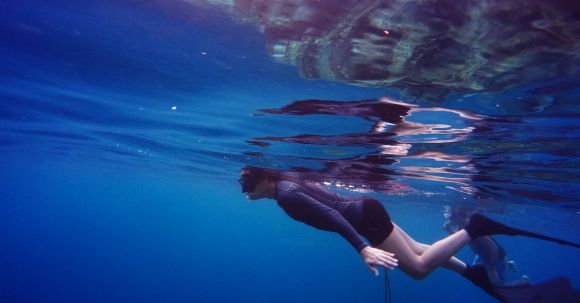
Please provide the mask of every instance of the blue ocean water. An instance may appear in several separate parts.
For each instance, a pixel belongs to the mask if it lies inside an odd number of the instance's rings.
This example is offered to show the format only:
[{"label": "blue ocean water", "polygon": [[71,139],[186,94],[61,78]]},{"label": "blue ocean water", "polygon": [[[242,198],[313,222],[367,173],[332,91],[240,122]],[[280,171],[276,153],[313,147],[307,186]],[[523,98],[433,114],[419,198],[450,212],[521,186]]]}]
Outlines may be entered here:
[{"label": "blue ocean water", "polygon": [[[348,195],[358,190],[382,200],[396,222],[418,240],[430,243],[445,236],[443,210],[445,206],[472,205],[505,222],[580,243],[579,173],[577,144],[580,140],[577,78],[567,77],[540,83],[525,83],[514,90],[452,96],[443,104],[422,103],[402,121],[392,121],[380,112],[394,109],[393,103],[376,101],[385,96],[410,105],[395,89],[360,87],[331,81],[302,79],[294,67],[273,62],[266,50],[266,39],[253,24],[238,22],[219,9],[195,9],[186,2],[106,1],[4,1],[0,2],[0,155],[0,302],[383,302],[383,280],[372,276],[353,249],[336,234],[323,233],[289,219],[273,202],[249,203],[241,193],[237,180],[240,168],[248,164],[281,169],[297,169],[322,176],[333,189]],[[497,237],[521,271],[536,283],[562,274],[580,287],[578,250],[532,239]],[[452,272],[438,270],[423,281],[414,281],[395,269],[390,275],[393,302],[496,302]],[[295,103],[300,100],[339,100],[342,105],[330,103]],[[474,254],[466,247],[457,256],[470,262]],[[346,171],[359,178],[346,180],[339,177]]]}]

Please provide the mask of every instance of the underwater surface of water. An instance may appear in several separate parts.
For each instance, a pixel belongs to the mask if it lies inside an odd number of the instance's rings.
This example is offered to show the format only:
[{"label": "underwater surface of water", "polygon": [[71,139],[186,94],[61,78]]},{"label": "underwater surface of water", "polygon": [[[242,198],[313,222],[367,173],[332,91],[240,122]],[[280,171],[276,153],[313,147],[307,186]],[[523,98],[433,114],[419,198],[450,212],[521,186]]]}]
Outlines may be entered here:
[{"label": "underwater surface of water", "polygon": [[[507,47],[485,53],[493,69],[477,60],[476,52],[506,37],[486,35],[480,44],[452,26],[475,29],[465,21],[442,25],[439,18],[426,28],[409,21],[428,13],[445,15],[449,8],[441,1],[440,10],[422,10],[432,4],[404,6],[407,15],[393,15],[380,6],[362,6],[368,1],[345,1],[326,12],[309,1],[286,1],[285,10],[263,1],[2,1],[0,5],[0,268],[0,302],[383,302],[383,279],[373,277],[347,243],[335,234],[323,233],[287,218],[273,202],[248,203],[237,184],[240,168],[249,165],[297,172],[347,196],[363,193],[381,200],[395,221],[417,240],[430,243],[447,235],[442,228],[445,208],[462,208],[480,211],[504,222],[580,243],[580,165],[577,147],[580,142],[580,94],[574,43],[563,43],[579,35],[576,10],[567,15],[543,15],[568,25],[569,33],[533,18],[521,23],[561,41],[540,46],[537,42]],[[510,279],[526,273],[535,283],[563,274],[580,287],[578,250],[525,238],[497,237],[520,268]],[[451,272],[439,269],[423,281],[414,281],[395,269],[390,275],[393,302],[496,302],[491,298]],[[374,31],[359,20],[378,15],[392,23],[383,35],[403,42],[385,41],[362,34]],[[426,60],[425,40],[439,45],[441,59]],[[466,247],[457,256],[470,262],[474,254]],[[463,38],[449,43],[442,29]],[[292,31],[281,30],[284,20],[293,20]],[[399,63],[407,66],[406,74],[394,69]],[[474,9],[454,14],[477,14]],[[446,81],[430,78],[438,74]],[[413,52],[404,49],[414,44]]]}]

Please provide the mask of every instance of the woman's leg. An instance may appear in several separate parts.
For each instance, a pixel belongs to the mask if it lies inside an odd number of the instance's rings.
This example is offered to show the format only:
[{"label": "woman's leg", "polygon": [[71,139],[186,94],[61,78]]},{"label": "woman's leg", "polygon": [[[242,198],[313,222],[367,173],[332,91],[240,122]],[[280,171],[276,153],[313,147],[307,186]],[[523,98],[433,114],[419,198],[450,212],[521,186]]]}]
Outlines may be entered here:
[{"label": "woman's leg", "polygon": [[[487,236],[482,236],[484,237],[479,237],[471,241],[470,245],[475,254],[479,255],[481,259],[482,263],[485,267],[487,271],[488,276],[491,282],[495,285],[500,285],[503,283],[499,276],[497,269],[498,263],[499,251],[499,247],[495,241],[491,237]],[[505,261],[505,256],[503,261],[501,262]]]},{"label": "woman's leg", "polygon": [[[461,230],[445,238],[434,243],[423,250],[421,254],[416,253],[403,235],[404,231],[399,228],[394,228],[391,234],[377,248],[394,253],[399,262],[399,268],[414,279],[422,279],[432,272],[435,268],[445,263],[461,248],[469,242],[470,238],[465,230]],[[465,264],[462,264],[455,270],[460,273],[465,271]]]},{"label": "woman's leg", "polygon": [[[424,251],[428,249],[431,246],[423,243],[421,243],[416,241],[412,238],[403,230],[397,225],[393,223],[396,229],[398,229],[401,234],[405,240],[410,246],[413,251],[418,255],[422,255]],[[455,257],[451,257],[443,263],[440,266],[453,271],[457,273],[461,274],[465,271],[466,265],[463,261]]]}]

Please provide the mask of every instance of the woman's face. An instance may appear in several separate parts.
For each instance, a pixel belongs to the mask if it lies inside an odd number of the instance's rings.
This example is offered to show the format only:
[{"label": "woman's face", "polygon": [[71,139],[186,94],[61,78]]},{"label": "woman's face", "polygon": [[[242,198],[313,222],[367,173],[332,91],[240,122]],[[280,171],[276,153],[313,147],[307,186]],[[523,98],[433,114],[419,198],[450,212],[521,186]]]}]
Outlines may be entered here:
[{"label": "woman's face", "polygon": [[247,170],[242,170],[240,174],[240,177],[239,182],[242,188],[242,192],[244,193],[248,193],[254,190],[257,184],[257,180],[256,176],[249,171]]},{"label": "woman's face", "polygon": [[253,200],[257,200],[263,198],[267,198],[271,196],[270,190],[271,192],[270,182],[266,179],[259,180],[253,175],[248,171],[242,170],[240,178],[240,182],[242,186],[242,190],[246,195],[248,199]]},{"label": "woman's face", "polygon": [[247,198],[251,200],[257,200],[262,198],[266,198],[270,197],[270,188],[268,180],[261,180],[263,181],[257,183],[255,189],[252,191],[247,193]]}]

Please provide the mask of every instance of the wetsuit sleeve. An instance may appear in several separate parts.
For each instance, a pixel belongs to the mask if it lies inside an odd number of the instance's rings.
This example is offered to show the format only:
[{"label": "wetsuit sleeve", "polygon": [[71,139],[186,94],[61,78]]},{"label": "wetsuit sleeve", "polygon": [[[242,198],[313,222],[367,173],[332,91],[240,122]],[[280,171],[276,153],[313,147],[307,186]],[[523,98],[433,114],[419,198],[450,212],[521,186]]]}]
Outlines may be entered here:
[{"label": "wetsuit sleeve", "polygon": [[294,191],[281,194],[278,200],[278,204],[283,208],[288,215],[294,219],[302,222],[319,229],[338,233],[344,238],[359,252],[368,245],[347,220],[336,210],[328,206],[317,201],[311,197],[299,191]]}]

